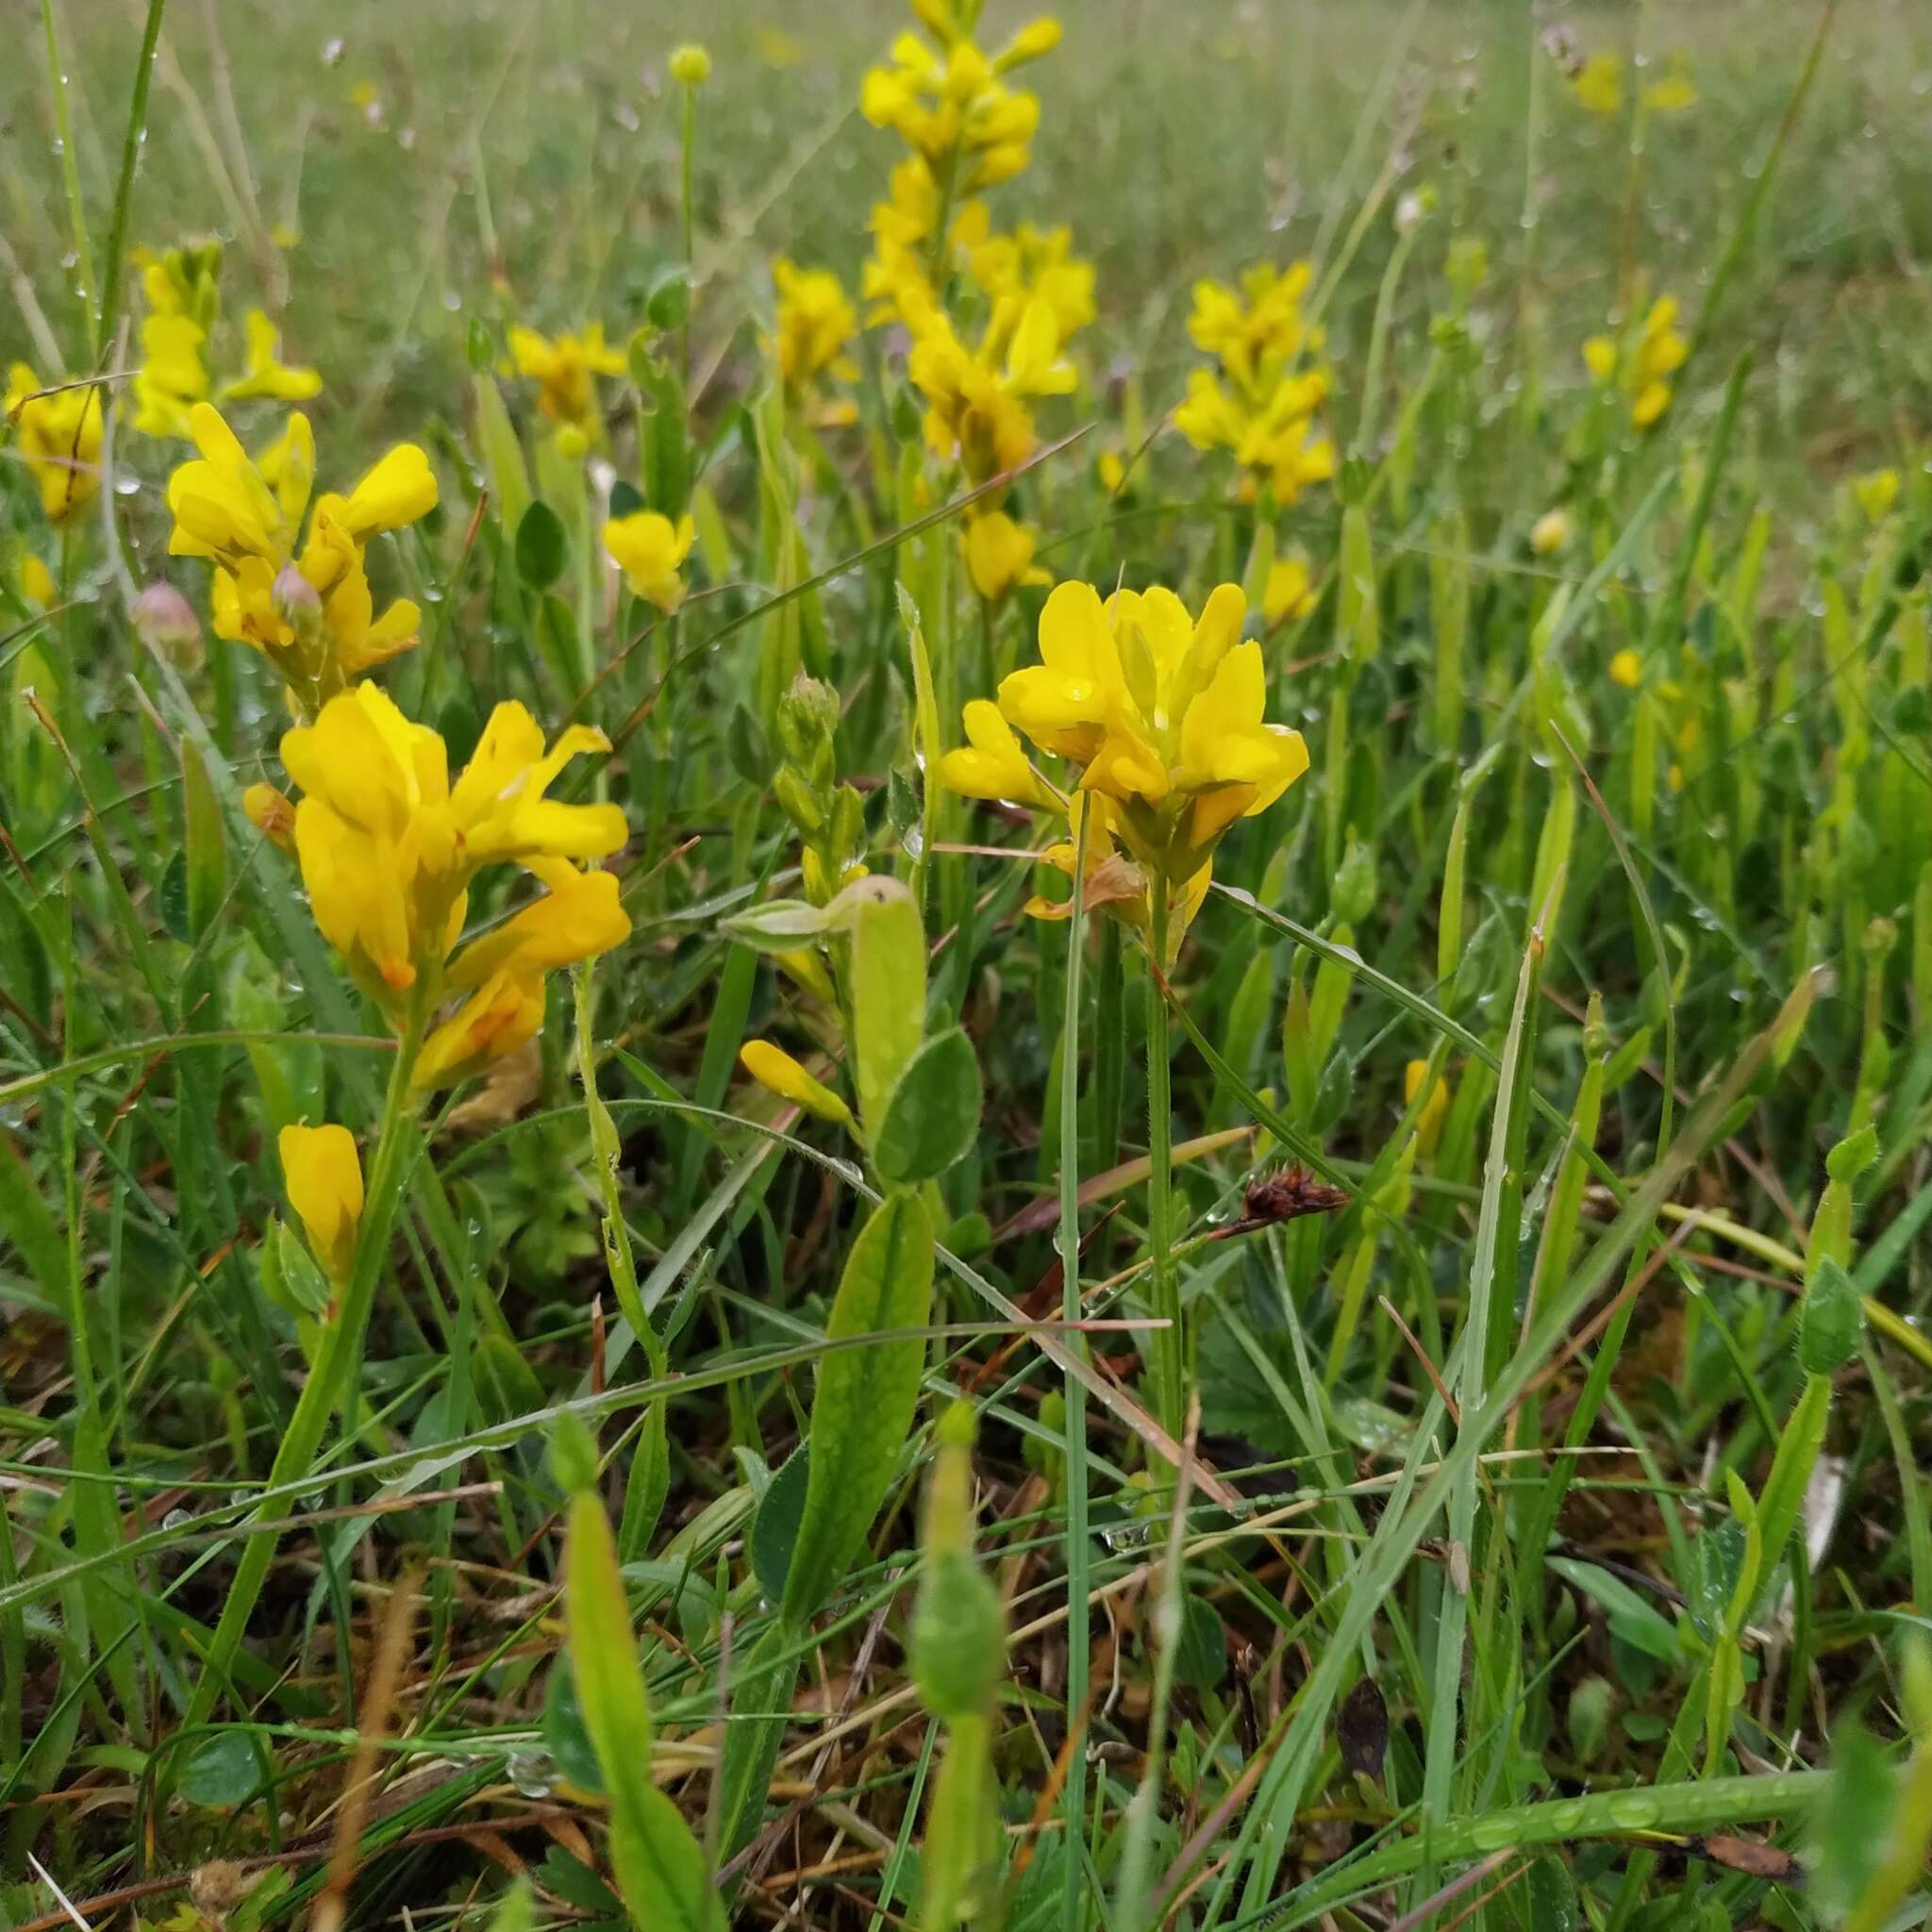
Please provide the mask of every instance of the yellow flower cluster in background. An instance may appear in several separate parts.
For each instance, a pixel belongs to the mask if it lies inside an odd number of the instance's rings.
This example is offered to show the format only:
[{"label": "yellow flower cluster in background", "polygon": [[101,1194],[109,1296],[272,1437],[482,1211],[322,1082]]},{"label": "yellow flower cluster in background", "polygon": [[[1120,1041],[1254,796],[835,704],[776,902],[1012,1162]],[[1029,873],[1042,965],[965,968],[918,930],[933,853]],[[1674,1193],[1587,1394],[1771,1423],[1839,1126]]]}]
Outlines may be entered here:
[{"label": "yellow flower cluster in background", "polygon": [[[1092,266],[1075,256],[1069,229],[995,231],[981,192],[1024,171],[1041,109],[1037,96],[1009,87],[1004,76],[1056,48],[1062,31],[1053,18],[1035,20],[990,56],[973,39],[979,10],[976,0],[913,0],[913,10],[932,41],[906,32],[893,44],[891,63],[865,75],[860,107],[870,123],[894,131],[911,151],[891,171],[890,198],[872,211],[873,250],[861,284],[869,325],[896,321],[911,338],[907,374],[925,403],[924,434],[935,457],[958,460],[969,485],[981,486],[1024,462],[1039,445],[1032,401],[1071,391],[1076,381],[1065,347],[1094,315]],[[964,554],[979,593],[996,601],[1019,583],[1040,581],[1031,560],[1035,541],[991,495],[976,504],[960,534]]]},{"label": "yellow flower cluster in background", "polygon": [[545,418],[558,426],[558,441],[568,454],[581,455],[585,448],[602,442],[603,422],[594,378],[621,375],[626,366],[624,352],[606,343],[602,324],[591,324],[580,335],[562,333],[552,339],[526,325],[512,325],[508,332],[511,369],[517,375],[537,382],[539,409]]},{"label": "yellow flower cluster in background", "polygon": [[1665,295],[1652,304],[1634,338],[1621,341],[1608,335],[1592,336],[1584,343],[1583,356],[1590,373],[1606,390],[1615,383],[1629,396],[1629,421],[1634,428],[1648,429],[1669,410],[1674,395],[1672,377],[1687,358],[1689,343],[1674,328],[1679,308],[1674,297]]},{"label": "yellow flower cluster in background", "polygon": [[168,482],[168,503],[174,517],[169,554],[209,558],[215,565],[211,608],[215,633],[263,651],[305,715],[311,715],[345,685],[415,641],[421,611],[409,599],[397,600],[376,618],[365,563],[372,536],[415,523],[436,506],[439,490],[424,452],[414,444],[395,445],[345,496],[325,492],[308,508],[316,462],[313,437],[307,416],[293,411],[282,432],[253,460],[217,409],[203,402],[190,412],[190,428],[200,457],[177,467]]},{"label": "yellow flower cluster in background", "polygon": [[[945,756],[941,779],[962,795],[1052,810],[1073,824],[1071,796],[1036,770],[1015,733],[1074,769],[1074,790],[1096,803],[1088,840],[1088,894],[1137,920],[1148,916],[1159,892],[1183,929],[1210,880],[1212,849],[1235,819],[1262,812],[1308,769],[1307,751],[1299,731],[1266,721],[1266,673],[1259,642],[1241,640],[1246,603],[1238,586],[1224,583],[1209,595],[1196,621],[1170,590],[1119,591],[1104,602],[1091,585],[1069,582],[1053,591],[1040,613],[1040,661],[1004,678],[995,703],[977,699],[964,708],[965,747]],[[1072,875],[1074,847],[1071,840],[1049,854],[1049,861]]]},{"label": "yellow flower cluster in background", "polygon": [[1338,459],[1333,441],[1318,427],[1316,417],[1330,390],[1326,369],[1304,364],[1321,354],[1324,335],[1305,319],[1302,303],[1311,278],[1310,264],[1302,260],[1282,271],[1262,263],[1244,273],[1239,291],[1210,279],[1196,283],[1189,333],[1196,347],[1214,358],[1217,369],[1195,369],[1174,421],[1184,437],[1198,449],[1227,448],[1242,472],[1242,495],[1253,499],[1265,486],[1279,508],[1295,504],[1306,488],[1334,476]]},{"label": "yellow flower cluster in background", "polygon": [[859,326],[857,310],[835,272],[824,269],[806,270],[782,256],[774,263],[773,275],[777,296],[775,331],[772,342],[791,415],[817,427],[845,426],[858,419],[858,408],[851,398],[825,394],[824,382],[852,383],[860,373],[848,348]]},{"label": "yellow flower cluster in background", "polygon": [[[447,748],[437,731],[412,722],[375,686],[363,684],[328,701],[312,725],[296,726],[282,738],[282,762],[303,794],[292,814],[292,841],[317,925],[399,1036],[407,1037],[455,994],[456,1008],[427,1032],[413,1076],[418,1089],[446,1087],[527,1042],[541,1026],[545,974],[618,944],[630,930],[614,874],[580,865],[614,853],[627,835],[623,812],[610,804],[569,805],[547,798],[547,789],[574,757],[609,749],[608,738],[591,726],[570,726],[550,748],[525,707],[511,701],[494,708],[472,760],[451,783]],[[472,882],[483,868],[502,862],[521,866],[540,880],[546,893],[458,951]],[[258,822],[287,811],[287,802],[257,791],[248,802]]]},{"label": "yellow flower cluster in background", "polygon": [[37,485],[44,515],[57,525],[86,506],[99,491],[103,416],[98,388],[86,382],[45,390],[32,368],[25,362],[15,362],[9,369],[4,408],[16,445]]},{"label": "yellow flower cluster in background", "polygon": [[[192,440],[191,415],[195,406],[216,393],[209,367],[209,345],[220,316],[221,243],[208,241],[155,253],[142,248],[134,254],[149,312],[142,325],[142,361],[134,380],[134,429],[156,439]],[[323,387],[318,371],[282,362],[279,328],[264,310],[256,307],[244,318],[245,347],[242,372],[218,391],[221,401],[259,399],[292,405],[312,398]]]}]

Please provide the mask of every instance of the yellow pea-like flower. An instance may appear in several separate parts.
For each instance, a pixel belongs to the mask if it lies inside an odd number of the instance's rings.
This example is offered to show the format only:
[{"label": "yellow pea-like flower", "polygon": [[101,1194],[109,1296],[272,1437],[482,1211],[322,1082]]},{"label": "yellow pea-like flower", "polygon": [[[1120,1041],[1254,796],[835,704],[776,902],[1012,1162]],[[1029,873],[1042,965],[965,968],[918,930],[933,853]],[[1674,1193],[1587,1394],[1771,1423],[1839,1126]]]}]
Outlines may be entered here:
[{"label": "yellow pea-like flower", "polygon": [[204,358],[207,335],[196,320],[181,312],[155,312],[142,323],[142,365],[134,381],[135,410],[134,426],[139,433],[156,438],[188,439],[190,409],[208,395],[209,380]]},{"label": "yellow pea-like flower", "polygon": [[777,294],[776,324],[772,342],[791,409],[818,426],[837,426],[857,420],[857,408],[850,400],[825,396],[821,386],[826,377],[842,382],[857,381],[860,371],[848,350],[858,325],[858,312],[835,272],[824,269],[803,269],[782,257],[774,264],[773,276]]},{"label": "yellow pea-like flower", "polygon": [[283,763],[305,793],[295,810],[294,843],[316,922],[365,991],[397,1022],[421,975],[437,984],[464,921],[468,885],[481,865],[510,861],[536,870],[544,859],[581,860],[607,856],[625,841],[623,813],[613,804],[566,805],[544,795],[564,764],[582,752],[608,750],[609,741],[592,726],[571,726],[546,752],[541,728],[521,703],[496,706],[469,765],[451,785],[446,748],[439,733],[409,721],[377,688],[362,684],[328,702],[313,725],[294,728],[282,739]]},{"label": "yellow pea-like flower", "polygon": [[1275,558],[1271,565],[1263,590],[1263,615],[1268,627],[1301,619],[1314,607],[1315,593],[1309,567],[1302,558],[1291,556]]},{"label": "yellow pea-like flower", "polygon": [[1625,689],[1635,689],[1641,683],[1641,662],[1639,653],[1634,649],[1625,647],[1614,654],[1608,664],[1608,675],[1613,682]]},{"label": "yellow pea-like flower", "polygon": [[564,333],[549,339],[530,326],[514,325],[508,334],[514,373],[539,384],[539,408],[545,417],[560,425],[573,425],[594,441],[602,427],[594,377],[622,375],[625,365],[623,351],[606,343],[602,324],[591,324],[580,335]]},{"label": "yellow pea-like flower", "polygon": [[332,1124],[317,1127],[291,1125],[280,1130],[278,1148],[290,1205],[302,1223],[312,1253],[326,1275],[338,1285],[346,1280],[353,1268],[364,1199],[363,1176],[354,1138],[343,1126]]},{"label": "yellow pea-like flower", "polygon": [[625,573],[636,593],[670,615],[679,608],[688,591],[680,573],[696,536],[693,519],[687,513],[675,522],[658,511],[641,510],[612,518],[606,524],[604,540],[607,552]]},{"label": "yellow pea-like flower", "polygon": [[36,482],[45,517],[58,525],[92,502],[99,488],[103,421],[99,391],[92,383],[62,387],[46,393],[31,366],[17,361],[9,368],[4,410],[13,428],[15,446]]},{"label": "yellow pea-like flower", "polygon": [[941,779],[949,789],[964,796],[1025,805],[1050,806],[1055,800],[1035,773],[1010,724],[994,703],[977,698],[965,705],[961,720],[969,745],[946,753],[941,760]]},{"label": "yellow pea-like flower", "polygon": [[740,1052],[741,1064],[758,1084],[814,1116],[853,1128],[854,1119],[848,1105],[838,1095],[812,1076],[799,1061],[771,1041],[759,1040],[744,1043]]},{"label": "yellow pea-like flower", "polygon": [[1033,562],[1037,541],[1032,533],[1002,511],[992,511],[968,521],[961,533],[961,546],[972,580],[980,596],[996,603],[1020,585],[1037,586],[1052,583],[1051,574]]},{"label": "yellow pea-like flower", "polygon": [[[174,519],[169,553],[208,558],[216,566],[209,606],[216,634],[260,649],[289,686],[303,712],[312,714],[362,672],[414,643],[421,614],[411,600],[397,600],[377,617],[366,571],[366,546],[375,535],[415,523],[436,507],[439,487],[425,452],[413,444],[396,445],[376,462],[347,495],[325,493],[309,505],[316,466],[313,432],[305,414],[291,412],[282,432],[252,459],[214,406],[202,402],[189,411],[189,428],[200,455],[176,468],[169,479],[168,501]],[[316,593],[312,605],[290,573]]]},{"label": "yellow pea-like flower", "polygon": [[285,365],[280,359],[280,332],[271,318],[261,308],[249,309],[244,324],[247,341],[243,375],[223,387],[223,400],[262,398],[287,403],[304,402],[318,394],[323,385],[319,372],[310,367]]}]

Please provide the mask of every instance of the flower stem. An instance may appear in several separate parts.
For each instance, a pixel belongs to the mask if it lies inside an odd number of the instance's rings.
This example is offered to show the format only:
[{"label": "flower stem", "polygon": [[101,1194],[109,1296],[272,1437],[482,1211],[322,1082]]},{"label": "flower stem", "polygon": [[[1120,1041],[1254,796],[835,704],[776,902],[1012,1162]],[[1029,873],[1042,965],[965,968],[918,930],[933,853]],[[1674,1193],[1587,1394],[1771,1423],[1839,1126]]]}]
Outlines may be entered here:
[{"label": "flower stem", "polygon": [[[1065,1557],[1068,1591],[1066,1703],[1069,1729],[1083,1723],[1089,1700],[1089,1521],[1086,1387],[1069,1365],[1064,1383]],[[1064,1014],[1060,1043],[1059,1141],[1060,1210],[1058,1243],[1061,1262],[1063,1320],[1071,1324],[1081,1320],[1079,1197],[1078,1044],[1085,941],[1083,892],[1076,882],[1069,921]],[[1087,1787],[1085,1744],[1076,1740],[1070,1751],[1062,1799],[1065,1822],[1065,1924],[1083,1924],[1087,1871],[1081,1850]],[[1081,791],[1074,808],[1074,881],[1084,880],[1089,832],[1089,794]],[[1071,1361],[1085,1357],[1085,1338],[1076,1331],[1067,1337]]]},{"label": "flower stem", "polygon": [[[424,1030],[416,1024],[399,1042],[374,1151],[354,1265],[339,1294],[333,1318],[324,1324],[317,1352],[267,1478],[266,1488],[274,1491],[309,1474],[334,1409],[350,1387],[359,1363],[368,1316],[389,1250],[389,1236],[401,1203],[414,1131],[411,1082]],[[243,1549],[183,1724],[191,1730],[207,1723],[230,1678],[232,1667],[275,1555],[276,1536],[251,1532],[265,1513],[259,1509],[243,1530]]]},{"label": "flower stem", "polygon": [[60,44],[54,0],[41,0],[48,75],[64,189],[67,200],[75,289],[90,333],[95,325],[94,296],[96,282],[73,134],[65,58]]},{"label": "flower stem", "polygon": [[1152,1266],[1151,1295],[1153,1314],[1169,1324],[1150,1335],[1156,1418],[1177,1441],[1185,1423],[1184,1360],[1178,1280],[1174,1265],[1171,1186],[1172,1149],[1170,1024],[1163,983],[1168,965],[1170,914],[1168,880],[1157,875],[1151,895],[1150,949],[1145,1024],[1149,1128],[1148,1244]]},{"label": "flower stem", "polygon": [[147,120],[147,102],[166,0],[150,0],[137,65],[113,208],[111,213],[95,336],[96,358],[105,360],[117,325],[123,262],[125,258],[134,182]]}]

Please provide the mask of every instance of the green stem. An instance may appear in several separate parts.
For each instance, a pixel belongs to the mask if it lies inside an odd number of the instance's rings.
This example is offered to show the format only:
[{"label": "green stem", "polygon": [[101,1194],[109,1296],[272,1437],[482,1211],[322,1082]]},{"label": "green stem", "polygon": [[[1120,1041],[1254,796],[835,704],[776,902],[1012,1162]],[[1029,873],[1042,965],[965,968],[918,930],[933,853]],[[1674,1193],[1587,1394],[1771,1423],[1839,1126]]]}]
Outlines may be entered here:
[{"label": "green stem", "polygon": [[58,34],[54,0],[41,0],[48,73],[75,259],[75,290],[81,301],[84,317],[92,319],[95,277],[78,172],[69,104],[67,74]]},{"label": "green stem", "polygon": [[679,175],[682,256],[686,272],[687,292],[685,313],[680,327],[682,382],[688,404],[691,376],[690,284],[694,259],[694,218],[693,164],[696,132],[696,86],[685,83],[683,92]]},{"label": "green stem", "polygon": [[[359,1363],[368,1315],[388,1252],[390,1233],[401,1204],[407,1157],[413,1141],[412,1077],[422,1041],[422,1028],[415,1025],[397,1046],[369,1174],[366,1201],[353,1269],[341,1288],[334,1318],[324,1327],[316,1356],[266,1481],[270,1492],[309,1474],[331,1416]],[[190,1730],[208,1723],[225,1687],[275,1556],[277,1537],[259,1533],[247,1539],[182,1726]],[[251,1521],[262,1519],[274,1506],[262,1504]]]},{"label": "green stem", "polygon": [[136,71],[108,236],[107,258],[95,334],[96,358],[105,358],[114,333],[135,175],[146,125],[148,96],[166,0],[149,0],[144,31]]},{"label": "green stem", "polygon": [[[1083,1340],[1076,1330],[1068,1335],[1069,1362],[1064,1380],[1066,1523],[1064,1542],[1068,1597],[1066,1702],[1070,1733],[1083,1723],[1089,1697],[1089,1524],[1086,1387],[1072,1366],[1084,1356]],[[1059,1224],[1063,1320],[1071,1324],[1081,1320],[1079,1205],[1078,1046],[1084,955],[1084,908],[1082,889],[1075,883],[1069,922],[1065,1001],[1060,1046]],[[1086,1749],[1079,1738],[1070,1736],[1063,1802],[1065,1824],[1065,1924],[1077,1925],[1085,1920],[1086,1876],[1080,1839],[1086,1806]],[[1074,809],[1075,881],[1084,880],[1089,830],[1088,793],[1079,792]]]},{"label": "green stem", "polygon": [[1150,1337],[1156,1420],[1177,1441],[1185,1423],[1184,1352],[1178,1284],[1172,1250],[1172,1121],[1170,1023],[1163,982],[1168,967],[1170,916],[1168,883],[1162,875],[1153,880],[1145,1026],[1149,1125],[1148,1244],[1152,1266],[1151,1295],[1153,1314],[1167,1324]]}]

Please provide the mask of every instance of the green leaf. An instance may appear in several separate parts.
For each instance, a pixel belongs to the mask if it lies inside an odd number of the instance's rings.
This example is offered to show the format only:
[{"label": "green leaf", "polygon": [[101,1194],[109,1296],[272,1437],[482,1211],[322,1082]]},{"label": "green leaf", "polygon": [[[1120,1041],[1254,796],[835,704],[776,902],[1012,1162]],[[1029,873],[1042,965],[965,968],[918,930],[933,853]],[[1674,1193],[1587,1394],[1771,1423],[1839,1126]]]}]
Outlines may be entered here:
[{"label": "green leaf", "polygon": [[1824,1254],[1815,1264],[1803,1300],[1798,1341],[1799,1362],[1807,1374],[1829,1376],[1846,1365],[1857,1353],[1863,1336],[1863,1309],[1861,1296],[1852,1278],[1835,1257]]},{"label": "green leaf", "polygon": [[711,1881],[701,1846],[676,1807],[650,1780],[652,1723],[610,1525],[594,1491],[575,1494],[570,1507],[565,1599],[570,1657],[583,1720],[612,1803],[611,1858],[623,1895],[640,1932],[724,1932],[724,1905]]},{"label": "green leaf", "polygon": [[1854,1721],[1841,1723],[1832,1738],[1830,1778],[1811,1826],[1812,1856],[1807,1865],[1822,1906],[1833,1923],[1867,1894],[1877,1874],[1890,1837],[1890,1823],[1897,1807],[1898,1787],[1884,1750]]},{"label": "green leaf", "polygon": [[940,1175],[972,1150],[978,1129],[982,1105],[982,1085],[976,1051],[964,1032],[956,1026],[924,1041],[912,1058],[892,1092],[874,1140],[873,1156],[878,1174],[890,1182],[913,1185]]},{"label": "green leaf", "polygon": [[721,922],[721,928],[729,936],[761,951],[774,954],[790,952],[829,932],[835,924],[831,908],[815,907],[804,900],[777,899]]},{"label": "green leaf", "polygon": [[533,499],[523,451],[493,376],[480,372],[475,382],[479,446],[505,530],[519,530]]},{"label": "green leaf", "polygon": [[193,942],[194,933],[190,915],[187,856],[185,850],[178,848],[170,855],[158,888],[158,903],[162,924],[171,937],[185,944]]},{"label": "green leaf", "polygon": [[570,1659],[564,1656],[553,1666],[547,1681],[541,1722],[541,1738],[560,1772],[571,1783],[595,1794],[606,1790],[591,1738],[584,1717]]},{"label": "green leaf", "polygon": [[561,576],[568,559],[569,539],[565,525],[556,511],[547,504],[539,500],[531,502],[516,526],[515,556],[519,575],[528,587],[541,591],[548,589]]},{"label": "green leaf", "polygon": [[924,933],[917,907],[906,886],[886,877],[865,877],[847,887],[832,904],[851,931],[851,978],[855,1032],[854,1046],[861,1121],[869,1136],[880,1131],[891,1095],[923,1041],[926,1000],[926,952]]},{"label": "green leaf", "polygon": [[180,1795],[191,1803],[209,1809],[231,1810],[246,1802],[259,1787],[262,1775],[261,1750],[253,1732],[231,1728],[210,1737],[192,1753],[183,1771],[179,1788]]},{"label": "green leaf", "polygon": [[758,1507],[751,1533],[750,1553],[754,1573],[767,1600],[774,1605],[782,1602],[805,1504],[809,1456],[808,1443],[790,1457],[772,1478]]},{"label": "green leaf", "polygon": [[1675,1627],[1624,1582],[1595,1564],[1571,1557],[1550,1557],[1548,1565],[1605,1608],[1612,1634],[1646,1655],[1667,1662],[1676,1662],[1681,1655]]},{"label": "green leaf", "polygon": [[[839,1585],[857,1556],[890,1487],[916,1409],[926,1346],[917,1336],[830,1353],[820,1367],[810,1420],[810,1453],[805,1506],[781,1600],[785,1624],[795,1632],[803,1626]],[[832,1341],[921,1327],[929,1318],[935,1253],[934,1235],[926,1209],[917,1195],[894,1193],[878,1206],[855,1241],[838,1289],[826,1332]]]}]

